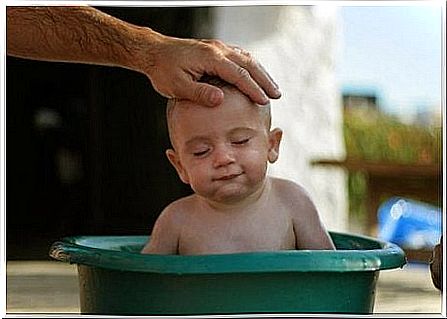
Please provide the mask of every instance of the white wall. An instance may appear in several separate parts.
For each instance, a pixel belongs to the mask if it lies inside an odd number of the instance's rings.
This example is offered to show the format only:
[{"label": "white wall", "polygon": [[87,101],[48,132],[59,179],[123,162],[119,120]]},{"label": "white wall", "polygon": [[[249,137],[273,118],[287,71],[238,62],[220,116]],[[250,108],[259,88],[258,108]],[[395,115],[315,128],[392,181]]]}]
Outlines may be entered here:
[{"label": "white wall", "polygon": [[310,161],[317,158],[344,158],[345,152],[342,131],[342,108],[335,81],[335,68],[337,21],[337,13],[336,8],[300,6],[254,6],[250,7],[213,7],[211,19],[212,30],[203,30],[208,34],[227,43],[238,45],[250,51],[265,67],[279,85],[283,95],[280,100],[272,101],[273,126],[283,128],[284,134],[279,160],[269,168],[271,175],[290,179],[302,185],[308,190],[316,205],[326,226],[331,230],[344,231],[348,229],[347,217],[348,205],[345,173],[341,169],[319,168],[310,165]]}]

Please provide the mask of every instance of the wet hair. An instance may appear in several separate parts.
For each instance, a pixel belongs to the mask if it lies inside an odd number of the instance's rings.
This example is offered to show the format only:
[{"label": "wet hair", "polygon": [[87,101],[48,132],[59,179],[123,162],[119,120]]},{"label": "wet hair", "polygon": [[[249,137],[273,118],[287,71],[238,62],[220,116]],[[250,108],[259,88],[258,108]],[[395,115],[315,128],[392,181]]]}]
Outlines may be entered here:
[{"label": "wet hair", "polygon": [[[198,81],[200,82],[210,84],[219,88],[235,92],[239,94],[243,94],[237,87],[217,77],[205,75]],[[169,98],[167,102],[166,111],[166,117],[168,129],[168,132],[172,146],[173,146],[173,126],[172,115],[178,103],[185,100],[174,98]],[[259,115],[266,118],[266,126],[270,131],[271,123],[271,113],[270,102],[266,105],[260,106],[256,105],[253,101],[253,105],[258,107]]]}]

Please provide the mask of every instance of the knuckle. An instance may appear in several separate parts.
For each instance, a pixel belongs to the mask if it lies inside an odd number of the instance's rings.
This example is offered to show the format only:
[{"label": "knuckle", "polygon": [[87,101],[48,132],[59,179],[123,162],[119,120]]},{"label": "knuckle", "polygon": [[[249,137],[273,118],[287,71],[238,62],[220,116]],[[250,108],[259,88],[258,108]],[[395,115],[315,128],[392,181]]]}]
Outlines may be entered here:
[{"label": "knuckle", "polygon": [[245,56],[250,60],[256,61],[255,60],[250,52],[246,50],[242,49],[241,50],[242,54]]},{"label": "knuckle", "polygon": [[194,89],[194,100],[197,101],[202,101],[206,99],[207,95],[207,90],[205,86],[199,85]]},{"label": "knuckle", "polygon": [[207,40],[202,40],[199,44],[199,48],[202,53],[219,61],[225,57],[225,52],[226,52],[225,48],[226,46],[222,41],[213,39],[209,39]]},{"label": "knuckle", "polygon": [[220,49],[226,45],[221,41],[216,39],[204,39],[206,40],[201,40],[200,42],[203,46],[204,47],[211,49]]},{"label": "knuckle", "polygon": [[250,73],[245,69],[241,67],[240,68],[239,67],[237,71],[238,73],[238,79],[239,81],[237,82],[244,81],[250,78]]},{"label": "knuckle", "polygon": [[220,40],[216,39],[210,39],[209,42],[211,45],[221,48],[225,46],[224,42]]},{"label": "knuckle", "polygon": [[210,45],[206,43],[202,43],[202,45],[200,47],[201,52],[206,55],[211,56],[217,55],[218,51],[213,45]]},{"label": "knuckle", "polygon": [[259,67],[259,63],[258,62],[254,57],[249,54],[251,53],[247,53],[246,55],[247,59],[246,62],[247,66],[252,67]]}]

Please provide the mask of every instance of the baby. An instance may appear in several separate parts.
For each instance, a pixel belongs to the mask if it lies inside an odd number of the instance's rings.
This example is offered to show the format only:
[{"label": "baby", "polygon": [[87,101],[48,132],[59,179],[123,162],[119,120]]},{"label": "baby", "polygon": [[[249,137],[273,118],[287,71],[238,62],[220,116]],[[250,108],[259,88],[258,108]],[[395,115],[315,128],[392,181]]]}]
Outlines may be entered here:
[{"label": "baby", "polygon": [[260,106],[252,102],[236,88],[217,79],[212,79],[208,82],[221,88],[225,94],[224,102],[220,106],[211,108],[202,106],[187,100],[169,100],[167,108],[167,116],[170,139],[173,147],[165,152],[183,182],[189,184],[194,191],[193,195],[179,199],[166,207],[156,221],[149,243],[143,248],[142,253],[191,255],[303,249],[335,249],[333,243],[321,221],[315,206],[304,189],[292,181],[266,176],[268,162],[273,163],[278,159],[282,131],[278,128],[270,130],[271,123],[270,106]]}]

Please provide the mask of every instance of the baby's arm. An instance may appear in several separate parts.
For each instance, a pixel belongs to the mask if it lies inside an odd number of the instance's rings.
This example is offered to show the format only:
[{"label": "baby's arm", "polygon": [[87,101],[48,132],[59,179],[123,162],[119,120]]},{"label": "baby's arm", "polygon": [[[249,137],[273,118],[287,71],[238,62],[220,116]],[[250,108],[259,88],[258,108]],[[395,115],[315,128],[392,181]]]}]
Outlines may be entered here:
[{"label": "baby's arm", "polygon": [[141,253],[146,254],[178,254],[179,233],[179,226],[176,221],[176,217],[173,210],[169,205],[160,215],[157,220],[154,226],[149,243],[144,247]]},{"label": "baby's arm", "polygon": [[290,181],[282,180],[280,184],[282,184],[282,195],[284,196],[289,208],[290,214],[292,218],[296,241],[296,249],[333,250],[335,249],[333,242],[321,220],[316,207],[307,192],[304,188]]}]

